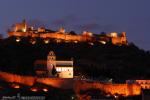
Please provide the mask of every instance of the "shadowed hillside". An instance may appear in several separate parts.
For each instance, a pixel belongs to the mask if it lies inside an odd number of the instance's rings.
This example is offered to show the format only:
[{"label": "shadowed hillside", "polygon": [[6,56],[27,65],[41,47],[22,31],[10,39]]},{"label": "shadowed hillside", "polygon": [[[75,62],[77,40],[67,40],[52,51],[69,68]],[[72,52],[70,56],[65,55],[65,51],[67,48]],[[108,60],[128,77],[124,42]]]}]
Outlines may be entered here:
[{"label": "shadowed hillside", "polygon": [[150,53],[143,50],[141,50],[133,44],[129,44],[129,46],[117,46],[109,44],[104,45],[99,43],[94,43],[94,45],[90,45],[90,44],[86,42],[74,43],[57,43],[53,41],[50,41],[50,43],[46,44],[42,40],[38,38],[36,39],[37,41],[34,45],[29,42],[31,38],[22,38],[21,42],[16,42],[14,37],[11,37],[0,41],[0,69],[3,71],[19,74],[26,75],[35,75],[34,68],[33,64],[35,60],[40,59],[47,59],[47,55],[50,50],[54,51],[57,57],[57,59],[61,60],[64,59],[64,60],[73,58],[75,67],[74,69],[75,71],[75,75],[81,75],[97,78],[111,78],[119,80],[120,79],[130,79],[141,78],[139,79],[145,78],[143,79],[149,78],[150,74]]}]

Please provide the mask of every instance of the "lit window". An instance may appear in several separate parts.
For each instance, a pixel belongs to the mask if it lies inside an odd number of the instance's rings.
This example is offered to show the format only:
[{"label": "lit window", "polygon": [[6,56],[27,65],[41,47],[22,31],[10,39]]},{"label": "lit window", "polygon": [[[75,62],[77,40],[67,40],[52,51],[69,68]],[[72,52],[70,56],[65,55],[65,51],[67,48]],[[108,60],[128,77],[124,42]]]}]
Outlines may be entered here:
[{"label": "lit window", "polygon": [[66,67],[65,69],[64,67],[64,71],[67,71]]},{"label": "lit window", "polygon": [[64,71],[64,68],[62,68],[62,71]]}]

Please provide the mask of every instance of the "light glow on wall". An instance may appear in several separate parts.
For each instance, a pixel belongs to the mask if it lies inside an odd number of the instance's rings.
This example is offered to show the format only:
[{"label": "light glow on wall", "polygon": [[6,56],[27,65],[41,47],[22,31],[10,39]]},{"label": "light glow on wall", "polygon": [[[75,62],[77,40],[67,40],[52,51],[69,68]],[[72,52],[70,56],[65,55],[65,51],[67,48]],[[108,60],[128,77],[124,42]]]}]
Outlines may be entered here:
[{"label": "light glow on wall", "polygon": [[104,41],[100,41],[101,44],[106,44],[106,42]]},{"label": "light glow on wall", "polygon": [[38,91],[37,88],[31,88],[31,91],[36,92]]},{"label": "light glow on wall", "polygon": [[24,32],[26,32],[26,29],[24,28],[21,30]]},{"label": "light glow on wall", "polygon": [[16,42],[20,42],[22,40],[20,38],[16,38]]},{"label": "light glow on wall", "polygon": [[48,44],[49,42],[49,40],[47,39],[43,41],[46,43],[44,44]]},{"label": "light glow on wall", "polygon": [[43,91],[46,92],[49,90],[45,88],[44,87]]}]

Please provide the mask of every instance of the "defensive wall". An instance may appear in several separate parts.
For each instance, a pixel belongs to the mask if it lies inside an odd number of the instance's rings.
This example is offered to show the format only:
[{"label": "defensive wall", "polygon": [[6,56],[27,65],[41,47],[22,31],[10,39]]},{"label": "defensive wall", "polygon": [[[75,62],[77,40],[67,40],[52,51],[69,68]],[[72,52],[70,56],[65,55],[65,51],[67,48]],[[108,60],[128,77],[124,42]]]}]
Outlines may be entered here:
[{"label": "defensive wall", "polygon": [[105,93],[109,93],[113,95],[118,94],[123,96],[127,96],[140,95],[141,93],[141,86],[137,84],[119,84],[105,83],[95,82],[91,82],[80,80],[69,79],[55,78],[39,78],[31,76],[22,76],[8,73],[4,72],[0,72],[0,78],[8,82],[13,82],[22,84],[26,85],[31,86],[36,82],[52,86],[57,88],[68,89],[74,89],[75,93],[78,95],[80,95],[80,91],[85,91],[89,89],[99,89],[100,91],[104,91]]}]

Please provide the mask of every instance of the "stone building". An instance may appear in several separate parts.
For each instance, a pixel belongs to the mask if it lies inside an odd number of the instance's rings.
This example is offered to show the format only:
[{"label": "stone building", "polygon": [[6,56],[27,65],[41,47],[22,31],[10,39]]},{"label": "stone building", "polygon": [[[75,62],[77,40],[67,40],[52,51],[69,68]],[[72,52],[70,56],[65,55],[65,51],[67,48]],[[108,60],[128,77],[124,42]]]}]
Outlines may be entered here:
[{"label": "stone building", "polygon": [[37,76],[42,77],[52,77],[67,78],[73,78],[73,60],[65,61],[66,60],[60,61],[62,60],[56,60],[56,56],[53,51],[50,51],[47,57],[47,60],[39,60],[35,61],[35,63],[34,64]]},{"label": "stone building", "polygon": [[115,33],[117,32],[112,32],[102,36],[103,35],[97,35],[87,31],[83,31],[83,33],[81,34],[71,34],[65,31],[65,29],[61,27],[58,31],[53,31],[49,29],[47,29],[43,27],[39,27],[38,29],[34,29],[33,27],[29,27],[26,22],[25,20],[21,23],[17,23],[13,28],[13,30],[9,31],[8,34],[9,36],[22,37],[30,37],[34,38],[51,39],[56,39],[54,40],[59,41],[76,42],[74,43],[81,42],[99,42],[103,44],[110,43],[114,44],[115,45],[127,45],[127,41],[126,34],[127,33],[123,32],[121,34]]},{"label": "stone building", "polygon": [[135,83],[140,85],[142,89],[148,89],[149,91],[150,87],[150,80],[126,80],[126,83]]}]

